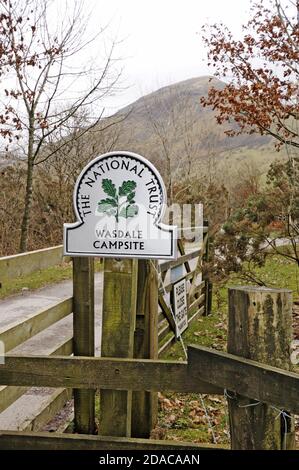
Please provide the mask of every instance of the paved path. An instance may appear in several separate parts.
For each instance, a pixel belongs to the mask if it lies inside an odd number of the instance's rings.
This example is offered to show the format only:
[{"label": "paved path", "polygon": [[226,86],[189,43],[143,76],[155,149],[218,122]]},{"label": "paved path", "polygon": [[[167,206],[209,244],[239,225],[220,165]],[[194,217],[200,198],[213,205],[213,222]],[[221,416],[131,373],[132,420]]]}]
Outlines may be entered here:
[{"label": "paved path", "polygon": [[[48,286],[32,291],[25,291],[21,294],[16,295],[0,300],[0,329],[4,328],[9,328],[9,325],[19,320],[24,320],[35,312],[37,313],[72,295],[72,280],[68,280],[57,284]],[[96,325],[97,331],[100,326],[102,297],[103,279],[102,273],[96,273],[95,290],[95,307]],[[97,338],[96,344],[98,350],[99,347],[99,340],[100,334],[96,334]],[[18,351],[19,353],[23,347],[18,347]],[[55,327],[53,326],[46,330],[50,330]],[[27,341],[33,341],[33,338]]]},{"label": "paved path", "polygon": [[[21,430],[38,429],[46,417],[42,412],[48,406],[55,409],[63,399],[62,390],[41,388],[31,388],[0,414],[0,429]],[[68,280],[55,285],[48,286],[32,291],[25,291],[21,294],[0,300],[0,329],[5,328],[9,329],[10,324],[24,320],[33,313],[37,313],[72,295],[72,281]],[[69,315],[10,351],[11,354],[30,355],[46,355],[53,354],[72,337],[72,314]],[[95,325],[96,331],[95,338],[96,354],[100,355],[101,319],[101,312],[103,281],[103,273],[96,273],[95,288]],[[0,387],[0,397],[3,391],[4,387]]]}]

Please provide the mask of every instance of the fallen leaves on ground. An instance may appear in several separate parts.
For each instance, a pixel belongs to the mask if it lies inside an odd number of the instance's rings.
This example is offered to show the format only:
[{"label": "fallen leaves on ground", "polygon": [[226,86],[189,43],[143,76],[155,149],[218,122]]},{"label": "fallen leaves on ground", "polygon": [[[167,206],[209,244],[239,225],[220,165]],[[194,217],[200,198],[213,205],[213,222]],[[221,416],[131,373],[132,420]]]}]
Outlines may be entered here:
[{"label": "fallen leaves on ground", "polygon": [[[186,432],[188,429],[192,430],[192,436],[195,437],[194,442],[212,442],[212,433],[209,429],[209,424],[211,424],[218,443],[219,442],[228,443],[228,430],[225,429],[227,424],[226,415],[226,401],[224,398],[207,395],[201,396],[205,401],[205,405],[208,415],[208,417],[198,394],[198,398],[193,394],[165,394],[159,393],[158,396],[160,409],[159,418],[157,429],[166,431],[166,439],[169,431],[173,429],[177,430],[179,435],[180,429]],[[196,430],[199,430],[198,439],[196,437]],[[170,437],[174,439],[175,435]]]}]

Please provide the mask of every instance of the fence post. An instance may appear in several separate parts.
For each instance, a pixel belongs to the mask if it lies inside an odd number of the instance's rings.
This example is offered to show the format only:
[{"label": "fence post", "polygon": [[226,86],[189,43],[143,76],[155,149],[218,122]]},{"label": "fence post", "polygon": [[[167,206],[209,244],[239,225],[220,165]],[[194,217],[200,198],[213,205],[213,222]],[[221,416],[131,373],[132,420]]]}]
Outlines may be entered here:
[{"label": "fence post", "polygon": [[[73,260],[73,330],[74,356],[94,356],[95,349],[94,342],[94,259],[89,257],[75,257]],[[87,434],[93,434],[95,431],[95,390],[84,390],[74,389],[74,418],[75,432]],[[83,369],[82,374],[85,374]]]},{"label": "fence post", "polygon": [[[102,325],[102,334],[101,357],[107,357],[132,358],[134,350],[134,333],[136,317],[137,273],[137,260],[127,259],[110,259],[106,258],[104,262],[104,279]],[[131,437],[132,391],[127,391],[105,390],[100,390],[100,435],[121,436]]]},{"label": "fence post", "polygon": [[[138,283],[137,294],[136,325],[134,343],[134,358],[158,359],[158,284],[157,273],[155,268],[157,261],[141,260],[138,261]],[[132,403],[132,437],[148,438],[157,421],[158,401],[156,392],[145,392],[133,392]]]},{"label": "fence post", "polygon": [[[284,369],[290,369],[290,346],[292,338],[292,292],[284,289],[271,289],[259,287],[250,287],[234,287],[229,289],[229,303],[228,352],[237,355]],[[283,417],[278,410],[265,404],[261,403],[252,406],[255,402],[237,394],[234,398],[228,398],[232,449],[255,450],[259,449],[272,450],[292,447],[293,435],[292,430],[293,424],[291,419]]]},{"label": "fence post", "polygon": [[[212,306],[212,294],[213,286],[211,281],[210,280],[207,271],[204,275],[203,279],[205,282],[205,307],[204,316],[207,316],[211,314]],[[208,220],[204,220],[203,225],[206,229],[204,233],[203,240],[204,240],[206,236],[205,249],[202,258],[203,263],[208,263],[210,260],[210,246],[209,229],[209,225]]]}]

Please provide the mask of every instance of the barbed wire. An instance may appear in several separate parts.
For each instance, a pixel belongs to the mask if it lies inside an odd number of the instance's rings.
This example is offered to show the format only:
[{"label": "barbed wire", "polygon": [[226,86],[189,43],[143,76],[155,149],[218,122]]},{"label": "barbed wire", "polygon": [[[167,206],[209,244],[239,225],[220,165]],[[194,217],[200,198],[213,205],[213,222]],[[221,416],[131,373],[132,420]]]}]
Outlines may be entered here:
[{"label": "barbed wire", "polygon": [[[276,407],[272,405],[267,405],[271,409],[272,409],[279,412],[275,418],[275,420],[282,416],[284,424],[283,443],[283,449],[286,450],[286,437],[288,433],[288,427],[287,418],[292,419],[291,415],[286,412],[286,411]],[[238,408],[246,408],[253,407],[261,405],[265,405],[267,404],[265,403],[260,401],[256,401],[256,402],[243,405],[237,404]],[[234,392],[234,396],[232,396],[228,393],[227,389],[224,389],[224,397],[231,400],[237,400],[237,396],[236,392]]]}]

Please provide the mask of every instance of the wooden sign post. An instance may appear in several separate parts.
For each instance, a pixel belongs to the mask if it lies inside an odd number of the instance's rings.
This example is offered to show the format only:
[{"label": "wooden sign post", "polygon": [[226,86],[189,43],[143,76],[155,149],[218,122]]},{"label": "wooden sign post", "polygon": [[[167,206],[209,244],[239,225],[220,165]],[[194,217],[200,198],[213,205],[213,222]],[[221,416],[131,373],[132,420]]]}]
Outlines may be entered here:
[{"label": "wooden sign post", "polygon": [[[74,329],[76,333],[75,354],[94,355],[94,339],[92,335],[94,324],[92,295],[89,281],[87,291],[84,291],[84,284],[90,268],[89,257],[104,257],[104,280],[101,353],[103,357],[156,359],[158,355],[158,285],[156,259],[175,260],[177,248],[177,228],[163,224],[162,220],[166,206],[166,192],[164,183],[159,173],[151,163],[139,155],[128,152],[111,152],[95,158],[83,169],[77,180],[74,192],[74,206],[77,222],[70,224],[64,224],[64,254],[76,257],[74,261],[79,277],[75,294],[75,299],[81,299],[80,308],[75,303],[74,318]],[[157,411],[157,395],[149,392],[132,392],[132,390],[100,390],[100,421],[99,430],[101,435],[148,437],[155,422]],[[76,431],[81,432],[93,432],[94,415],[91,409],[94,405],[94,392],[76,390],[75,395],[75,411]],[[139,377],[131,377],[132,385]],[[91,417],[91,421],[87,421],[87,415]],[[83,256],[88,258],[84,264]],[[88,348],[85,342],[88,337]]]},{"label": "wooden sign post", "polygon": [[[107,357],[132,358],[134,351],[134,335],[136,315],[137,275],[137,260],[126,260],[106,259],[104,265],[104,281],[102,323],[102,334],[101,357]],[[132,391],[120,391],[100,390],[100,435],[131,436],[132,395]]]},{"label": "wooden sign post", "polygon": [[[74,356],[94,356],[95,351],[94,332],[94,262],[93,258],[77,257],[73,259],[73,327]],[[92,434],[95,432],[95,390],[84,390],[74,389],[74,419],[75,431],[79,433]]]},{"label": "wooden sign post", "polygon": [[[134,342],[134,358],[145,359],[158,359],[158,281],[156,269],[157,261],[138,260],[138,267],[137,302],[136,311],[136,322]],[[133,392],[132,411],[132,437],[148,438],[157,421],[157,411],[158,405],[156,392]]]}]

